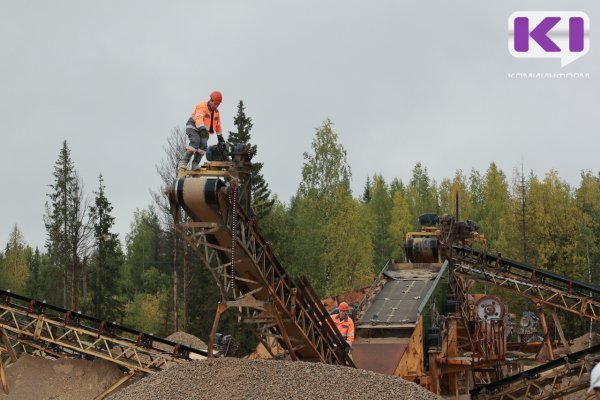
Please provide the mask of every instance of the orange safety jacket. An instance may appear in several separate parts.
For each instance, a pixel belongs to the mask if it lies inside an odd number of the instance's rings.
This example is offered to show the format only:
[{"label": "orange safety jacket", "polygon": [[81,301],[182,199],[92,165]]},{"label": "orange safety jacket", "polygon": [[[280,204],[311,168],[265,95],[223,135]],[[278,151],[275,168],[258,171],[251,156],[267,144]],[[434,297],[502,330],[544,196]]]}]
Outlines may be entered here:
[{"label": "orange safety jacket", "polygon": [[199,128],[202,126],[206,127],[207,131],[211,134],[215,132],[221,134],[222,130],[220,118],[220,114],[218,110],[211,111],[208,105],[208,101],[204,101],[197,104],[188,123],[188,125],[193,121],[195,124],[195,128]]},{"label": "orange safety jacket", "polygon": [[337,328],[340,332],[348,344],[351,345],[353,344],[355,337],[354,335],[355,331],[353,320],[348,316],[344,319],[340,320],[339,314],[335,314],[331,316],[331,317]]}]

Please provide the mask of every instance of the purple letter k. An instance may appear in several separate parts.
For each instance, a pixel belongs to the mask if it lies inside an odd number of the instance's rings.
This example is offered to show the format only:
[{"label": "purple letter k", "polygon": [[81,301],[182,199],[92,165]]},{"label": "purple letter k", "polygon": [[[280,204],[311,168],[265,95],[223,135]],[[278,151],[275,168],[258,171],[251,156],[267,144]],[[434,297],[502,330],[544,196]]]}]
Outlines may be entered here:
[{"label": "purple letter k", "polygon": [[519,17],[514,19],[514,47],[516,52],[527,52],[529,49],[529,36],[537,42],[544,51],[549,52],[560,52],[561,50],[546,34],[560,21],[561,17],[545,17],[529,34],[529,21],[527,17]]}]

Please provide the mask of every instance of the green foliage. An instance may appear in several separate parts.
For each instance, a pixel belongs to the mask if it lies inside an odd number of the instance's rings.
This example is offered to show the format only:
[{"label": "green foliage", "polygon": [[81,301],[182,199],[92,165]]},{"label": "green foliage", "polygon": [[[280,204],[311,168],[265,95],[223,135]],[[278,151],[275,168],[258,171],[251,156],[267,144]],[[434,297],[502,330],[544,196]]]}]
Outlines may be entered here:
[{"label": "green foliage", "polygon": [[296,196],[292,199],[291,206],[293,240],[291,253],[290,272],[293,274],[302,272],[308,276],[318,293],[324,294],[338,283],[332,282],[334,270],[337,266],[336,251],[332,232],[335,228],[335,224],[339,223],[337,199],[344,198],[340,193],[350,196],[350,184],[351,172],[346,160],[346,152],[342,145],[337,142],[337,134],[332,130],[333,124],[328,118],[316,131],[312,144],[312,153],[304,152],[304,161],[302,171],[302,181],[299,186]]},{"label": "green foliage", "polygon": [[392,200],[387,186],[383,177],[377,174],[373,176],[371,192],[371,201],[366,205],[370,212],[372,227],[373,264],[374,272],[378,272],[390,257],[392,252],[392,243],[388,234],[388,230],[391,218],[392,204]]},{"label": "green foliage", "polygon": [[126,262],[129,266],[130,270],[130,278],[135,292],[142,291],[143,284],[142,280],[143,272],[152,267],[156,267],[164,273],[170,273],[167,266],[162,261],[164,257],[162,257],[161,249],[165,243],[157,214],[152,206],[147,209],[141,210],[137,209],[134,213],[134,219],[132,223],[130,232],[126,237],[126,247],[127,251]]},{"label": "green foliage", "polygon": [[55,270],[57,274],[62,274],[63,279],[62,284],[62,303],[63,307],[67,307],[67,302],[68,288],[67,284],[69,273],[68,267],[70,263],[70,257],[72,253],[71,244],[69,240],[71,217],[73,211],[70,202],[76,180],[76,174],[74,165],[71,159],[69,146],[65,140],[59,153],[59,157],[55,163],[53,174],[54,182],[49,185],[51,192],[47,194],[49,200],[46,204],[46,212],[44,216],[44,220],[47,232],[46,248],[51,267]]},{"label": "green foliage", "polygon": [[311,197],[299,197],[293,198],[291,207],[293,242],[290,243],[291,247],[290,252],[291,254],[289,268],[286,264],[285,266],[293,276],[302,273],[307,275],[315,287],[318,292],[324,292],[328,284],[325,279],[323,266],[321,265],[319,260],[320,254],[325,252],[326,247],[324,227],[328,225],[328,217],[325,208],[326,204],[322,204],[318,199]]},{"label": "green foliage", "polygon": [[578,208],[582,214],[582,219],[579,228],[579,239],[585,260],[585,266],[584,266],[586,281],[600,282],[600,177],[593,175],[590,170],[581,172],[581,182],[579,187],[575,193],[575,200]]},{"label": "green foliage", "polygon": [[445,178],[440,182],[439,195],[439,199],[440,209],[442,213],[454,214],[456,212],[452,208],[452,203],[453,203],[452,199],[453,185],[451,179]]},{"label": "green foliage", "polygon": [[492,162],[486,173],[482,193],[482,200],[485,207],[480,211],[481,219],[478,221],[485,230],[486,237],[490,251],[496,252],[508,248],[509,241],[507,237],[511,228],[510,223],[510,198],[508,185],[504,173],[498,169],[496,165]]},{"label": "green foliage", "polygon": [[365,203],[369,203],[371,199],[371,195],[372,185],[370,177],[371,176],[367,176],[367,177],[363,191],[363,194],[361,200]]},{"label": "green foliage", "polygon": [[325,289],[325,295],[331,296],[368,285],[374,277],[371,258],[372,246],[370,241],[365,239],[372,235],[368,229],[369,225],[368,213],[364,212],[366,206],[354,200],[347,191],[342,188],[336,193],[335,203],[337,206],[329,222],[325,228],[325,240],[327,245],[319,260],[324,267],[325,279],[328,285]]},{"label": "green foliage", "polygon": [[[600,177],[584,170],[578,188],[571,187],[553,170],[541,179],[531,173],[526,178],[515,172],[509,185],[505,174],[493,163],[482,173],[472,169],[466,177],[460,170],[436,183],[420,163],[415,164],[407,184],[395,177],[388,185],[380,173],[369,177],[359,199],[353,197],[350,187],[351,171],[346,159],[346,152],[333,129],[333,124],[328,118],[316,131],[309,151],[304,154],[301,182],[294,197],[286,204],[272,195],[261,174],[262,164],[256,162],[253,176],[263,180],[253,181],[253,203],[262,237],[270,241],[279,260],[291,275],[307,275],[320,296],[333,295],[368,285],[388,258],[401,259],[406,232],[418,229],[417,218],[422,213],[455,213],[457,193],[459,198],[460,218],[476,220],[489,241],[490,249],[508,257],[597,285],[600,280]],[[136,211],[123,249],[113,230],[112,206],[107,197],[101,176],[93,204],[89,209],[93,224],[93,241],[89,255],[80,264],[81,275],[75,283],[87,289],[83,304],[86,313],[102,318],[119,321],[133,328],[162,335],[173,333],[176,305],[184,284],[189,285],[189,332],[205,339],[210,331],[219,295],[208,270],[196,267],[201,263],[193,252],[187,252],[190,268],[187,282],[172,280],[173,271],[183,265],[184,249],[180,245],[176,252],[168,209],[160,208],[160,215],[151,207]],[[61,305],[72,295],[72,265],[82,253],[77,248],[84,223],[81,211],[81,187],[65,141],[55,165],[44,217],[47,234],[46,252],[28,247],[16,225],[0,258],[0,283],[18,292]],[[235,313],[224,314],[219,331],[233,335],[246,354],[256,343],[246,328],[239,325]],[[241,101],[234,122],[238,129],[228,137],[231,143],[249,143],[252,124]],[[530,302],[505,295],[512,312],[531,307]],[[566,316],[566,326],[570,335],[578,334],[582,328],[580,319]],[[495,289],[481,285],[480,290],[494,293]],[[174,169],[170,167],[165,174],[168,182]]]},{"label": "green foliage", "polygon": [[21,232],[15,224],[10,234],[6,253],[2,265],[2,280],[3,286],[10,289],[14,292],[19,293],[24,293],[26,289],[30,273],[28,262],[28,255],[31,251],[26,244]]},{"label": "green foliage", "polygon": [[469,192],[470,202],[472,209],[470,214],[470,218],[476,221],[480,221],[483,213],[484,208],[483,185],[484,185],[482,176],[481,176],[480,172],[473,169],[469,176]]},{"label": "green foliage", "polygon": [[557,171],[551,170],[542,182],[533,177],[529,183],[527,220],[528,218],[528,228],[531,233],[530,240],[532,251],[532,260],[535,264],[552,271],[556,271],[574,278],[583,278],[582,267],[585,263],[585,249],[582,249],[578,234],[579,222],[582,218],[581,211],[577,208],[575,200],[572,195],[570,186],[559,178]]},{"label": "green foliage", "polygon": [[410,219],[409,207],[404,194],[402,191],[396,191],[393,196],[390,223],[388,229],[388,234],[390,238],[391,248],[390,258],[398,259],[402,259],[406,233],[412,230],[413,223]]},{"label": "green foliage", "polygon": [[390,197],[393,198],[396,192],[400,191],[404,196],[405,194],[405,188],[402,182],[402,181],[397,178],[394,178],[391,182],[389,186],[390,192]]},{"label": "green foliage", "polygon": [[79,295],[82,285],[81,273],[84,266],[82,261],[87,257],[87,251],[90,233],[87,205],[83,193],[83,184],[74,167],[66,140],[64,141],[53,171],[54,182],[50,184],[51,192],[47,194],[46,211],[44,218],[47,234],[46,245],[51,264],[57,273],[62,274],[62,299],[63,307],[67,308],[68,302],[71,309],[77,309]]},{"label": "green foliage", "polygon": [[260,232],[262,236],[272,244],[275,252],[282,265],[287,266],[292,264],[291,246],[288,245],[294,240],[292,235],[293,219],[290,211],[287,206],[283,203],[275,196],[272,210],[265,218],[259,221]]},{"label": "green foliage", "polygon": [[313,153],[303,153],[304,163],[303,161],[302,176],[303,179],[298,189],[298,196],[310,196],[328,201],[332,200],[340,186],[349,191],[351,175],[350,167],[346,160],[346,151],[342,145],[338,143],[338,139],[337,135],[333,130],[333,123],[329,118],[323,122],[321,127],[316,129],[316,133],[311,145]]},{"label": "green foliage", "polygon": [[45,256],[38,250],[40,249],[36,247],[35,251],[29,251],[28,258],[27,262],[30,270],[27,286],[26,293],[30,296],[34,298],[39,298],[43,288],[47,284],[41,278],[43,259]]},{"label": "green foliage", "polygon": [[144,293],[156,294],[161,292],[166,291],[169,286],[169,276],[166,274],[161,272],[155,267],[151,267],[142,272],[141,278],[142,284],[142,289]]},{"label": "green foliage", "polygon": [[[453,179],[449,199],[449,208],[447,212],[456,216],[459,220],[475,219],[473,215],[473,208],[467,186],[467,179],[464,175],[461,170],[457,170]],[[459,215],[456,215],[457,200],[458,202],[458,210]]]},{"label": "green foliage", "polygon": [[[251,151],[254,155],[251,184],[252,184],[252,207],[258,219],[260,220],[266,217],[270,212],[275,201],[271,196],[271,192],[265,179],[262,174],[263,163],[256,161],[257,149],[257,145],[251,145]],[[238,110],[234,120],[234,125],[238,128],[236,132],[229,132],[228,141],[233,144],[251,144],[251,136],[250,131],[253,126],[251,118],[246,115],[245,111],[245,107],[241,99],[238,104]]]},{"label": "green foliage", "polygon": [[[245,144],[250,143],[251,137],[250,132],[253,126],[251,118],[246,115],[244,103],[241,99],[238,104],[237,114],[234,118],[234,124],[238,130],[235,132],[229,132],[228,141],[233,144]],[[252,146],[253,153],[256,149],[256,146]]]},{"label": "green foliage", "polygon": [[102,175],[99,175],[99,186],[94,203],[90,208],[90,214],[93,222],[94,236],[94,247],[88,275],[88,285],[89,291],[84,309],[89,310],[89,314],[112,321],[121,318],[124,312],[120,297],[121,291],[122,269],[124,258],[117,235],[111,232],[115,219],[111,215],[113,207],[106,197]]},{"label": "green foliage", "polygon": [[427,169],[420,164],[422,163],[417,163],[413,169],[412,176],[407,188],[406,199],[408,204],[410,215],[414,225],[415,229],[418,227],[418,216],[425,213],[439,213],[439,206],[437,200],[437,192],[434,184],[430,179],[427,172]]},{"label": "green foliage", "polygon": [[164,306],[167,301],[167,293],[163,292],[158,294],[142,293],[136,294],[132,300],[126,306],[126,312],[124,320],[125,326],[131,327],[137,330],[162,335],[169,334],[164,328],[165,313]]}]

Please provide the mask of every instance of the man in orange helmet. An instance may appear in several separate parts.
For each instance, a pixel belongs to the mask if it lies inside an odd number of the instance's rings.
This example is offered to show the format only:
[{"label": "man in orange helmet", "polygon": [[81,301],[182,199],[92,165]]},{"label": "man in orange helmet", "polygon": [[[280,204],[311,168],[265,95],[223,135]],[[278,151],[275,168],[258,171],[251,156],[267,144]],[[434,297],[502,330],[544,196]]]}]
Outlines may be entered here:
[{"label": "man in orange helmet", "polygon": [[346,341],[349,346],[351,347],[355,339],[354,334],[354,323],[352,319],[348,316],[349,310],[349,305],[345,302],[341,302],[338,307],[339,313],[331,316],[331,317],[337,328],[340,332]]},{"label": "man in orange helmet", "polygon": [[216,132],[219,144],[225,147],[225,141],[222,135],[222,131],[220,115],[218,109],[219,106],[222,101],[222,94],[218,91],[213,91],[210,95],[210,100],[198,103],[193,112],[186,125],[186,134],[190,140],[184,157],[179,164],[179,168],[186,170],[190,160],[193,156],[192,165],[192,169],[196,169],[205,153],[206,152],[209,135]]}]

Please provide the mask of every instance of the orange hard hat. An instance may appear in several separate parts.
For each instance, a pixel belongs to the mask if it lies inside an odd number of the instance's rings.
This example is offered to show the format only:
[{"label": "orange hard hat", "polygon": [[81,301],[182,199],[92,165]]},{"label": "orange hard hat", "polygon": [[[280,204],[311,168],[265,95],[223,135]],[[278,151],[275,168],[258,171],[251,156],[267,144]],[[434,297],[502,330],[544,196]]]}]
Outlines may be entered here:
[{"label": "orange hard hat", "polygon": [[220,91],[214,90],[210,95],[210,100],[217,103],[221,103],[222,101],[222,95]]},{"label": "orange hard hat", "polygon": [[341,302],[343,303],[340,303],[338,307],[339,311],[348,311],[349,309],[349,307],[347,303],[345,302]]}]

